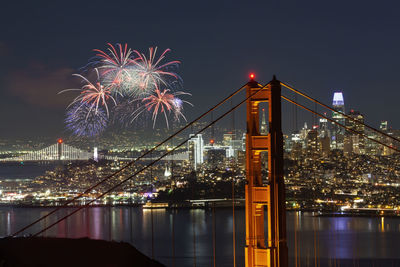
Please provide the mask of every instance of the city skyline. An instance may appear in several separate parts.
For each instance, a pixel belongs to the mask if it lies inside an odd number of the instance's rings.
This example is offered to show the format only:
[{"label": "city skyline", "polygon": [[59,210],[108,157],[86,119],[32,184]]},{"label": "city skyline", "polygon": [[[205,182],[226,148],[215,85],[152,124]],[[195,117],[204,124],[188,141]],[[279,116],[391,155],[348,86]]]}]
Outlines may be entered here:
[{"label": "city skyline", "polygon": [[[397,109],[400,92],[398,85],[400,3],[365,1],[242,1],[238,0],[170,1],[23,1],[4,3],[1,8],[0,64],[0,262],[6,265],[124,266],[121,259],[129,256],[128,265],[165,266],[277,266],[400,266],[400,259],[396,245],[400,239],[400,121]],[[89,241],[106,249],[99,261],[95,245],[85,250]],[[139,257],[150,264],[140,263]]]}]

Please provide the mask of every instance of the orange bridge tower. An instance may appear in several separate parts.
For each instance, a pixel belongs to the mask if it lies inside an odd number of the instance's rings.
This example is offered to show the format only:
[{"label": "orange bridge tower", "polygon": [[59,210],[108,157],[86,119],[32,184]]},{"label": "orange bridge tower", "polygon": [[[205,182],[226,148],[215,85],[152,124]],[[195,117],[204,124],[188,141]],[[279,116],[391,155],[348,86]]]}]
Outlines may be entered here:
[{"label": "orange bridge tower", "polygon": [[[247,107],[246,159],[246,178],[247,182],[245,190],[246,194],[246,238],[245,257],[246,267],[260,266],[277,267],[288,267],[288,252],[286,236],[285,189],[283,174],[283,139],[281,123],[281,86],[279,81],[274,76],[272,81],[265,86],[261,85],[254,80],[254,76],[252,73],[250,82],[246,85]],[[269,119],[268,126],[269,131],[267,135],[263,135],[260,131],[259,102],[268,102],[268,115]],[[261,159],[260,152],[266,151],[268,155],[268,180],[263,182],[261,170]],[[267,208],[267,236],[264,232],[264,211],[265,205]]]}]

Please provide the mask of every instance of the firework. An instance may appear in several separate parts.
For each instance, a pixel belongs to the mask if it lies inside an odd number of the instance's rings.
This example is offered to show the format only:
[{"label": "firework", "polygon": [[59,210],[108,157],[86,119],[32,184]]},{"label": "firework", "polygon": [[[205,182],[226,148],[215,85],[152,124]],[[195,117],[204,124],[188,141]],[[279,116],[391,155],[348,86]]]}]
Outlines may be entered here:
[{"label": "firework", "polygon": [[81,103],[76,103],[69,107],[67,111],[66,120],[65,118],[66,127],[75,135],[81,137],[93,137],[97,136],[102,133],[105,129],[108,123],[108,118],[106,112],[102,108],[98,108],[97,111],[93,110],[91,106],[87,103],[79,104]]},{"label": "firework", "polygon": [[96,65],[100,69],[102,78],[106,84],[110,85],[113,88],[119,89],[123,88],[126,83],[130,83],[135,78],[132,75],[131,66],[132,68],[134,60],[132,57],[132,50],[128,48],[126,43],[124,46],[118,43],[115,47],[109,43],[106,52],[98,49],[94,49],[93,51],[97,52],[96,57],[98,60]]},{"label": "firework", "polygon": [[172,94],[169,89],[165,89],[162,91],[159,89],[157,87],[153,94],[149,96],[142,99],[141,101],[143,105],[139,108],[133,113],[133,120],[135,120],[142,112],[147,111],[152,113],[153,127],[154,129],[157,118],[159,114],[163,114],[166,122],[167,128],[169,128],[168,116],[171,112],[175,114],[175,119],[179,121],[180,117],[186,120],[186,119],[182,112],[183,107],[183,103],[192,104],[177,97],[179,95],[191,95],[187,93],[179,91]]},{"label": "firework", "polygon": [[81,89],[67,89],[60,92],[61,93],[73,90],[77,90],[81,91],[80,95],[74,99],[70,106],[76,103],[81,103],[81,105],[87,104],[90,106],[90,110],[94,110],[96,113],[102,105],[106,111],[108,117],[109,113],[109,110],[107,102],[111,100],[116,106],[116,102],[112,94],[112,90],[111,92],[110,86],[105,86],[101,84],[100,79],[99,73],[97,69],[95,69],[97,75],[97,79],[95,83],[90,82],[87,78],[79,74],[74,74],[74,76],[80,77],[85,84],[84,84]]},{"label": "firework", "polygon": [[132,63],[136,66],[135,71],[138,77],[137,85],[139,89],[139,92],[148,93],[156,89],[158,85],[168,85],[167,78],[172,78],[175,80],[180,79],[178,75],[173,72],[167,70],[170,68],[176,66],[181,63],[178,61],[171,61],[163,64],[161,63],[170,49],[166,49],[160,56],[157,60],[156,58],[157,48],[149,47],[149,57],[147,58],[144,54],[139,52],[136,50],[132,51],[138,56]]},{"label": "firework", "polygon": [[[159,115],[164,116],[168,129],[169,127],[168,117],[172,114],[177,122],[182,118],[186,120],[183,111],[183,104],[193,105],[177,96],[190,95],[181,91],[175,91],[182,87],[182,80],[173,70],[181,63],[177,61],[165,61],[166,55],[171,49],[167,49],[158,56],[156,47],[150,47],[148,55],[132,50],[125,44],[119,44],[113,45],[109,43],[106,50],[93,49],[97,53],[88,66],[93,67],[97,76],[95,81],[91,82],[92,79],[87,78],[80,74],[73,74],[82,80],[83,84],[80,89],[68,89],[61,92],[76,90],[81,92],[67,108],[67,125],[76,135],[83,136],[95,135],[108,123],[118,124],[125,126],[132,124],[135,120],[141,124],[151,117],[154,127]],[[143,120],[136,120],[141,114],[145,115]],[[114,104],[109,107],[110,103]]]}]

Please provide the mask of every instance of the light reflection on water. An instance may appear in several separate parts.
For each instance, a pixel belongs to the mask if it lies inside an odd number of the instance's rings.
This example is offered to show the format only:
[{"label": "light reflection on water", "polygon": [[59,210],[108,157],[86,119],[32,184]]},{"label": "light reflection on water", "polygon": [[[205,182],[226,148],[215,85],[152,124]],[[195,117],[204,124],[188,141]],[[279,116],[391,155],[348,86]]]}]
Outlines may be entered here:
[{"label": "light reflection on water", "polygon": [[[94,239],[112,240],[129,242],[142,252],[151,257],[153,246],[155,258],[169,266],[172,264],[172,227],[174,227],[175,261],[176,266],[193,266],[194,256],[197,266],[212,266],[213,244],[212,234],[213,220],[211,210],[144,210],[140,208],[120,207],[93,207],[81,211],[46,232],[44,236],[51,236],[75,238],[87,236]],[[295,266],[294,254],[298,256],[312,267],[320,259],[327,259],[334,260],[355,258],[360,259],[366,258],[381,259],[399,259],[398,246],[400,239],[400,219],[387,217],[313,217],[312,213],[300,212],[288,212],[287,217],[288,245],[291,265]],[[232,229],[233,221],[231,209],[216,209],[216,252],[217,266],[232,266]],[[49,212],[51,208],[20,208],[0,207],[0,235],[4,236],[8,235]],[[245,230],[245,218],[243,209],[236,209],[236,259],[239,266],[243,266],[244,260],[243,249]],[[31,229],[30,234],[35,232],[65,215],[70,209],[64,209]],[[152,245],[152,232],[155,241]]]}]

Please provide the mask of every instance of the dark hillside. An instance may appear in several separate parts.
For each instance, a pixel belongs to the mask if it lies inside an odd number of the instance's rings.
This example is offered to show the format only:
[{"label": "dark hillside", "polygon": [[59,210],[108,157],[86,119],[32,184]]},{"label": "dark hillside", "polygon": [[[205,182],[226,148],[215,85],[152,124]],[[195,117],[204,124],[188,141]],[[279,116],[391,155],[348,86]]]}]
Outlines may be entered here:
[{"label": "dark hillside", "polygon": [[163,265],[149,258],[128,243],[120,242],[110,242],[102,240],[92,240],[87,238],[77,239],[55,238],[35,238],[31,237],[23,238],[8,238],[0,239],[0,267],[23,266],[39,266],[43,267],[52,266],[89,266],[120,267],[124,266],[151,267],[162,267]]}]

